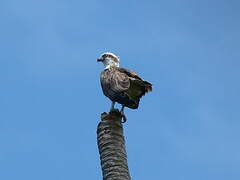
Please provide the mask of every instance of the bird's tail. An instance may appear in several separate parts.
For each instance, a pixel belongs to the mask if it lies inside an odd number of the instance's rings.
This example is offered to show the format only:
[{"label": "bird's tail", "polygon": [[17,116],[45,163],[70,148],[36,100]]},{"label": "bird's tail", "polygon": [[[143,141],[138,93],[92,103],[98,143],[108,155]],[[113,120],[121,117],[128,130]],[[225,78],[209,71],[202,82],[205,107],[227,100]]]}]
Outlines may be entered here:
[{"label": "bird's tail", "polygon": [[146,81],[143,81],[145,90],[146,94],[147,93],[152,91],[152,84]]}]

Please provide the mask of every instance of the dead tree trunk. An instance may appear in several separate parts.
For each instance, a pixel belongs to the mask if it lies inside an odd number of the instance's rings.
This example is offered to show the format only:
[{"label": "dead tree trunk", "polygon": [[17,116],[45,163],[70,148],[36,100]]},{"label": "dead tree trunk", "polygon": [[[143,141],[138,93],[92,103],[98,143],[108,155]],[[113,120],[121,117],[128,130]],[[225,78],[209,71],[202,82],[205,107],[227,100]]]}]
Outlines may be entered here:
[{"label": "dead tree trunk", "polygon": [[126,150],[125,147],[125,142],[123,134],[123,129],[121,121],[122,118],[120,113],[118,111],[114,111],[107,114],[108,113],[103,113],[101,117],[101,121],[98,125],[97,130],[97,140],[100,157],[101,163],[102,172],[103,176],[103,180],[131,180],[128,167]]}]

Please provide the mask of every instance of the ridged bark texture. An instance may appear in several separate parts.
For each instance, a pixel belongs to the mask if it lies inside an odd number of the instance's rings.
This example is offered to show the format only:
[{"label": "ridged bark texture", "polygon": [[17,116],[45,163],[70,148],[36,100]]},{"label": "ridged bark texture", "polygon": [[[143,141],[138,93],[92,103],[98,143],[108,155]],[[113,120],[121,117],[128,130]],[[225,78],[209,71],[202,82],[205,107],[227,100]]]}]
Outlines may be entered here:
[{"label": "ridged bark texture", "polygon": [[103,113],[101,117],[101,121],[98,125],[97,130],[97,139],[99,152],[100,156],[102,171],[103,176],[103,180],[131,180],[128,167],[126,150],[125,147],[125,142],[123,134],[123,129],[121,121],[122,118],[120,113],[118,111],[114,111],[107,114],[108,113]]}]

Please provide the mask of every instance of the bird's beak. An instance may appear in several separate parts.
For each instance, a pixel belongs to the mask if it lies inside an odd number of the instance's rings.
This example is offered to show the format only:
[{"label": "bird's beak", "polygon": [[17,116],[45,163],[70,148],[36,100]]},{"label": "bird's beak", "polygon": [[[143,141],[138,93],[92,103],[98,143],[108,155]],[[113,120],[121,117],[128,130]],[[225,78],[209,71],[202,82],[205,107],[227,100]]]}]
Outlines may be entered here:
[{"label": "bird's beak", "polygon": [[97,61],[98,62],[102,62],[104,60],[102,58],[98,58]]}]

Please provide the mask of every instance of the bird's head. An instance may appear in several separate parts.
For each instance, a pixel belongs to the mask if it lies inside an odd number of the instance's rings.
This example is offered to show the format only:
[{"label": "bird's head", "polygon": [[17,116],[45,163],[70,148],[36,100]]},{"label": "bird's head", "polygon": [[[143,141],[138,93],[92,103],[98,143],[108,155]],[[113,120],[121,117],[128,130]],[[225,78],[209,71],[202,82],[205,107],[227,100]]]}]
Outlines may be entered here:
[{"label": "bird's head", "polygon": [[110,52],[108,52],[101,54],[101,55],[97,60],[98,62],[102,62],[104,65],[106,70],[107,69],[111,67],[119,67],[120,57]]}]

